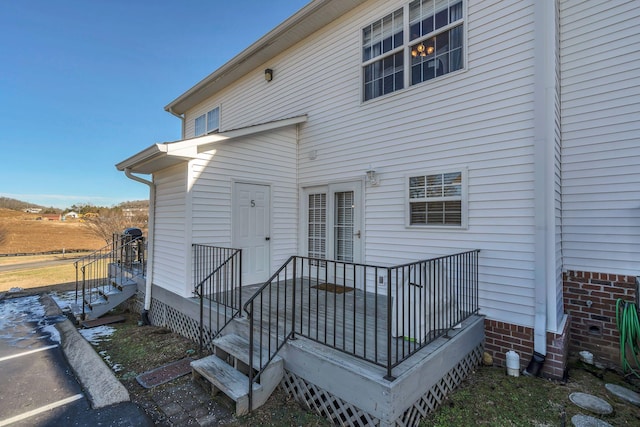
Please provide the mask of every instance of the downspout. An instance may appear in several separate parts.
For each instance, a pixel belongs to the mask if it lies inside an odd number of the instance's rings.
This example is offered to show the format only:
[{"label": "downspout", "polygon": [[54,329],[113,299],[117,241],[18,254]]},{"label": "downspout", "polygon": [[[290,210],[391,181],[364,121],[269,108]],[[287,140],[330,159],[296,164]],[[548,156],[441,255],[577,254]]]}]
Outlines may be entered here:
[{"label": "downspout", "polygon": [[534,263],[535,267],[534,278],[534,352],[530,361],[523,374],[538,377],[546,358],[547,348],[548,310],[552,309],[548,304],[548,286],[554,282],[549,272],[555,268],[553,245],[554,219],[554,165],[552,153],[554,147],[553,122],[553,114],[555,102],[555,74],[557,65],[555,60],[557,27],[555,13],[556,1],[536,1],[534,7],[535,24],[534,29],[534,129],[534,218],[535,224]]},{"label": "downspout", "polygon": [[185,116],[182,114],[175,113],[171,107],[165,110],[181,120],[181,139],[184,140],[185,138],[186,133],[185,124]]},{"label": "downspout", "polygon": [[144,308],[141,314],[141,322],[145,325],[149,325],[150,323],[148,315],[151,305],[151,295],[153,279],[154,249],[155,208],[155,184],[151,181],[146,180],[137,176],[133,175],[129,168],[125,168],[124,172],[127,177],[133,180],[149,186],[149,203],[147,247],[147,261],[145,287]]}]

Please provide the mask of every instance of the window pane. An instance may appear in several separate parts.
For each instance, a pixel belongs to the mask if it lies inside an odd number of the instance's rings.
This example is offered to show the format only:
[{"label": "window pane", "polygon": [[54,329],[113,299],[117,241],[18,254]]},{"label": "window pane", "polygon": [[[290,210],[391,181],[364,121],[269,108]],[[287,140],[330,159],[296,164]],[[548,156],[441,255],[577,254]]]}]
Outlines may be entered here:
[{"label": "window pane", "polygon": [[317,194],[309,194],[308,199],[308,256],[312,258],[317,258],[324,259],[326,256],[326,193],[319,193]]},{"label": "window pane", "polygon": [[364,81],[365,87],[364,100],[368,100],[403,88],[404,84],[403,73],[403,53],[400,52],[396,54],[375,62],[364,67]]},{"label": "window pane", "polygon": [[426,203],[410,203],[410,224],[426,224]]},{"label": "window pane", "polygon": [[441,33],[432,38],[423,41],[411,47],[412,62],[411,63],[411,84],[414,85],[431,79],[463,68],[462,57],[463,29],[462,24],[447,31]]},{"label": "window pane", "polygon": [[207,133],[211,132],[216,131],[219,129],[219,108],[215,108],[207,113]]},{"label": "window pane", "polygon": [[203,114],[195,119],[195,128],[194,133],[195,131],[195,136],[199,136],[205,134],[206,130],[205,119],[205,115]]},{"label": "window pane", "polygon": [[[409,177],[409,225],[441,225],[458,226],[462,225],[462,172],[453,172],[448,173]],[[429,201],[411,201],[418,199],[424,200],[425,198]]]},{"label": "window pane", "polygon": [[353,262],[353,249],[354,219],[354,191],[340,192],[335,193],[335,223],[334,227],[335,243],[335,254],[336,260],[349,262]]},{"label": "window pane", "polygon": [[363,29],[363,61],[367,61],[401,46],[403,42],[403,8],[398,10],[371,24]]}]

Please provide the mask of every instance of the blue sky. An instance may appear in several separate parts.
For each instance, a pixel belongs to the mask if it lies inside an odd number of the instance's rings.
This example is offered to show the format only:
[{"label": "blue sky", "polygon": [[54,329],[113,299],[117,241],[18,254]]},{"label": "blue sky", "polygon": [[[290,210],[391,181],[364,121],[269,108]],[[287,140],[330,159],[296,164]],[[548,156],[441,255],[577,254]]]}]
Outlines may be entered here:
[{"label": "blue sky", "polygon": [[127,179],[114,165],[154,143],[178,140],[180,136],[180,120],[164,111],[163,107],[305,5],[310,0],[231,1],[212,0],[0,0],[0,195],[40,205],[64,208],[76,204],[111,206],[124,201],[148,198],[148,187]]}]

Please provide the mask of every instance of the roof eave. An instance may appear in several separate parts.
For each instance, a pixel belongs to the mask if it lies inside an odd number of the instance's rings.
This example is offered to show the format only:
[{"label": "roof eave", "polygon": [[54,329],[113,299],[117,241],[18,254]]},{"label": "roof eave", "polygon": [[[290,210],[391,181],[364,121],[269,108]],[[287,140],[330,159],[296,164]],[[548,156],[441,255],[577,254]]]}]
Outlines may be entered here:
[{"label": "roof eave", "polygon": [[155,144],[128,158],[116,164],[116,168],[120,171],[128,170],[130,172],[144,174],[151,174],[155,172],[196,158],[198,154],[213,149],[215,145],[223,141],[252,135],[289,126],[301,124],[307,121],[307,114],[255,125],[219,133],[215,133],[179,141]]},{"label": "roof eave", "polygon": [[174,114],[181,115],[191,108],[242,77],[260,65],[265,63],[339,17],[366,1],[367,0],[314,0],[308,4],[268,33],[170,103],[165,106],[165,110]]}]

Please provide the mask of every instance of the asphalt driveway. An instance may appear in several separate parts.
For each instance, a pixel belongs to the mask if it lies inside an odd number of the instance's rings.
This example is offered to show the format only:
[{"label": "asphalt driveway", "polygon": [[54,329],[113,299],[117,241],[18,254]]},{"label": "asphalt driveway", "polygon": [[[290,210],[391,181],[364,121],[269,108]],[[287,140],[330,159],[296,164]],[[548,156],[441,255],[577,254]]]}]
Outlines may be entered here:
[{"label": "asphalt driveway", "polygon": [[[145,413],[134,404],[121,398],[113,404],[100,404],[102,397],[110,394],[111,390],[93,389],[92,381],[77,378],[110,375],[92,357],[93,350],[85,351],[80,336],[67,318],[59,312],[47,295],[35,295],[17,298],[6,298],[0,301],[0,427],[9,426],[139,426],[152,425]],[[84,365],[78,375],[78,369],[72,369],[68,360],[78,360],[77,365]],[[103,385],[109,381],[100,380]]]}]

